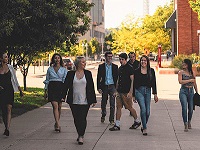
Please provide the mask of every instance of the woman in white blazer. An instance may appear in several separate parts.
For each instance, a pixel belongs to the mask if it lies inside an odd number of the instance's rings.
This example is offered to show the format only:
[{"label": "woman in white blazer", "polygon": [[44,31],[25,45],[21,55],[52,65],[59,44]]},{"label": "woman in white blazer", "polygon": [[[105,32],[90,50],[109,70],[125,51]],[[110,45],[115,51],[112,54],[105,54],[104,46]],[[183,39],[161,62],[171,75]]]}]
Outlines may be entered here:
[{"label": "woman in white blazer", "polygon": [[8,57],[7,53],[3,52],[0,52],[0,107],[2,111],[2,116],[5,127],[4,135],[9,136],[9,131],[11,119],[11,114],[12,108],[14,101],[14,92],[19,91],[20,91],[20,96],[23,96],[23,93],[21,89],[17,80],[17,79],[14,68],[10,65],[8,63]]}]

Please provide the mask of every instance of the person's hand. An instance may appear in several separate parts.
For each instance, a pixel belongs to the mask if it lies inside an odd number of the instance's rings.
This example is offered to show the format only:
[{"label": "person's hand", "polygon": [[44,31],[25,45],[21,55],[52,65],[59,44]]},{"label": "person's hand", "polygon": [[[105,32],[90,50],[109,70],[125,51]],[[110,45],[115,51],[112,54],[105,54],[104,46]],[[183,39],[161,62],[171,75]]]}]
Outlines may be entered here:
[{"label": "person's hand", "polygon": [[101,95],[103,93],[101,89],[98,89],[98,91]]},{"label": "person's hand", "polygon": [[197,80],[193,79],[190,79],[189,78],[190,82],[195,82]]},{"label": "person's hand", "polygon": [[4,89],[1,85],[0,88],[0,90],[3,90]]},{"label": "person's hand", "polygon": [[136,103],[137,103],[137,99],[136,101],[135,97],[133,97],[133,102]]},{"label": "person's hand", "polygon": [[21,90],[20,92],[20,97],[23,97],[24,95],[24,94]]},{"label": "person's hand", "polygon": [[48,97],[47,93],[45,91],[44,96],[45,101]]},{"label": "person's hand", "polygon": [[97,104],[95,103],[93,103],[92,106],[93,107]]},{"label": "person's hand", "polygon": [[63,98],[62,97],[61,102],[65,102],[65,99]]},{"label": "person's hand", "polygon": [[132,99],[132,93],[130,91],[127,95],[128,98],[131,99]]},{"label": "person's hand", "polygon": [[156,104],[158,101],[158,99],[157,94],[154,94],[154,100]]}]

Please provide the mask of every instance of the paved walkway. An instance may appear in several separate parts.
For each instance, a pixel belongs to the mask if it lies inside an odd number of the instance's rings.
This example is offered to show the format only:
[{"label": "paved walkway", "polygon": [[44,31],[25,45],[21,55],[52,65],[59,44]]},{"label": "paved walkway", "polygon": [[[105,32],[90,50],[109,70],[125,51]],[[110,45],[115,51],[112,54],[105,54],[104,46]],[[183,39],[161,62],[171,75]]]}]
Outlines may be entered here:
[{"label": "paved walkway", "polygon": [[[187,133],[183,131],[183,126],[181,114],[181,107],[178,98],[178,91],[180,86],[177,81],[177,75],[157,75],[158,93],[160,100],[156,105],[152,100],[151,107],[151,114],[148,126],[148,136],[145,137],[141,134],[140,129],[132,130],[128,129],[133,124],[133,119],[129,116],[129,112],[123,108],[121,122],[121,130],[119,131],[112,132],[108,130],[111,126],[109,124],[108,115],[104,124],[100,122],[101,113],[100,106],[100,96],[98,93],[98,102],[96,107],[90,109],[87,120],[88,120],[88,124],[84,140],[84,145],[81,146],[77,144],[76,140],[77,136],[73,121],[72,115],[68,105],[64,102],[61,118],[61,133],[57,133],[53,131],[54,120],[53,119],[52,108],[49,103],[42,107],[26,113],[18,117],[12,119],[10,132],[10,137],[6,137],[0,134],[0,150],[74,150],[130,150],[134,149],[135,150],[200,150],[200,108],[196,108],[194,112],[192,124],[193,129],[189,130]],[[137,111],[139,114],[139,109],[138,104],[133,104]],[[0,123],[0,133],[3,133],[3,125]],[[198,85],[200,85],[199,78],[197,78]],[[35,81],[40,82],[37,77]],[[109,113],[109,107],[107,109]]]}]

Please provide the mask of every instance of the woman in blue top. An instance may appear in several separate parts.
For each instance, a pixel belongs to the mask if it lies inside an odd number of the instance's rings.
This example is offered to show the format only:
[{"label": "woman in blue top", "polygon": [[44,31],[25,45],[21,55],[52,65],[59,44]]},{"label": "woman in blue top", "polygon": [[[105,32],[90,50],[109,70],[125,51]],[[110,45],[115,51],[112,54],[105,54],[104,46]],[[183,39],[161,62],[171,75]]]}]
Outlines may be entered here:
[{"label": "woman in blue top", "polygon": [[61,89],[65,80],[67,73],[67,71],[65,67],[63,67],[63,63],[61,55],[57,53],[55,53],[52,57],[51,61],[50,66],[47,71],[46,78],[45,82],[44,80],[45,88],[45,96],[44,94],[45,100],[47,97],[49,102],[50,101],[53,107],[53,112],[55,120],[55,124],[54,127],[55,131],[59,131],[60,132],[61,130],[59,122],[60,117],[61,113],[62,100],[62,91]]},{"label": "woman in blue top", "polygon": [[[192,68],[192,64],[190,60],[185,58],[182,64],[182,71],[181,69],[178,73],[178,80],[181,85],[180,91],[179,94],[179,98],[181,103],[182,109],[182,116],[184,124],[184,131],[187,132],[189,128],[190,130],[191,128],[191,122],[193,111],[193,100],[194,92],[193,87],[195,90],[197,94],[198,92],[196,81],[196,75],[193,73]],[[187,112],[187,108],[188,106],[188,110]]]}]

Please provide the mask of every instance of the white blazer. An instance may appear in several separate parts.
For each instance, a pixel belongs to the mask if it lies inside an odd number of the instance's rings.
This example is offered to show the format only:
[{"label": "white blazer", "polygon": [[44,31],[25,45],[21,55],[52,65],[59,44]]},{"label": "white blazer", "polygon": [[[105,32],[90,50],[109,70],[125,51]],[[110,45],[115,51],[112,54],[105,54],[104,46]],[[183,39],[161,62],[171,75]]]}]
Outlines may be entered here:
[{"label": "white blazer", "polygon": [[15,92],[19,91],[18,86],[19,88],[19,84],[16,76],[16,72],[13,67],[12,65],[7,64],[9,69],[11,73],[11,80],[14,91]]}]

